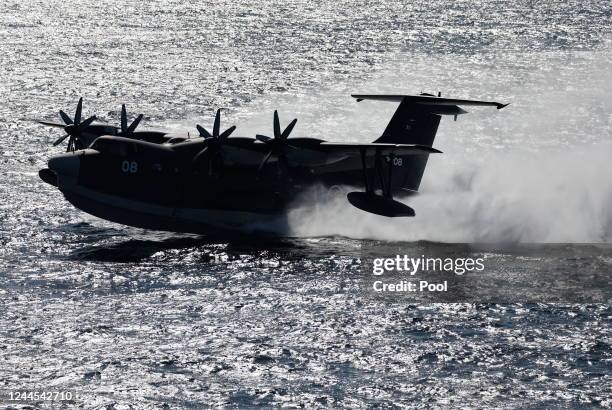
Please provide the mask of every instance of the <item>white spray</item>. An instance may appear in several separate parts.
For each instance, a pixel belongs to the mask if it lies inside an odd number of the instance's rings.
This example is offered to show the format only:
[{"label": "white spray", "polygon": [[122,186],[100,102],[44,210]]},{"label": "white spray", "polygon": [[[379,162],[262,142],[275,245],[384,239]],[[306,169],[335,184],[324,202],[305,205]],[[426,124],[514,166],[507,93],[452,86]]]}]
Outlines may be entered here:
[{"label": "white spray", "polygon": [[[402,199],[417,211],[416,218],[385,218],[363,212],[350,206],[345,199],[345,192],[326,193],[313,189],[310,201],[293,210],[290,215],[290,225],[297,236],[343,235],[348,237],[392,240],[426,240],[450,242],[599,242],[612,240],[612,134],[610,125],[612,94],[612,68],[609,47],[595,52],[542,55],[494,56],[493,63],[445,57],[440,61],[419,61],[413,57],[401,70],[375,78],[364,91],[391,91],[390,87],[406,83],[429,84],[438,77],[442,78],[440,89],[453,91],[448,96],[467,97],[485,97],[513,104],[501,111],[478,109],[454,122],[443,119],[434,145],[446,153],[430,157],[419,196]],[[373,140],[372,127],[373,122],[380,133],[395,107],[380,108],[374,103],[368,103],[367,109],[377,117],[357,112],[331,126],[338,134],[360,140]],[[326,104],[326,109],[332,111],[338,108]]]}]

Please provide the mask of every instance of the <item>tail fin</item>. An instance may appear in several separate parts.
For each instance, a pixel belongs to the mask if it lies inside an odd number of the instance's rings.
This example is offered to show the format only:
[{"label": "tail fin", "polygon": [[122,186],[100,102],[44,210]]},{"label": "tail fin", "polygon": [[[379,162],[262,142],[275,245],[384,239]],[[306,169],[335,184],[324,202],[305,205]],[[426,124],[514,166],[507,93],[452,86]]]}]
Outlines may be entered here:
[{"label": "tail fin", "polygon": [[[373,142],[384,143],[419,144],[432,147],[442,115],[453,115],[456,119],[458,115],[468,113],[457,105],[495,106],[498,110],[508,105],[495,102],[468,100],[450,99],[438,97],[428,94],[419,95],[351,95],[359,101],[366,100],[391,101],[400,103],[382,135]],[[394,182],[392,187],[395,191],[402,189],[413,191],[418,190],[428,159],[428,154],[416,156],[412,155],[403,157],[401,163],[401,170],[394,171]]]}]

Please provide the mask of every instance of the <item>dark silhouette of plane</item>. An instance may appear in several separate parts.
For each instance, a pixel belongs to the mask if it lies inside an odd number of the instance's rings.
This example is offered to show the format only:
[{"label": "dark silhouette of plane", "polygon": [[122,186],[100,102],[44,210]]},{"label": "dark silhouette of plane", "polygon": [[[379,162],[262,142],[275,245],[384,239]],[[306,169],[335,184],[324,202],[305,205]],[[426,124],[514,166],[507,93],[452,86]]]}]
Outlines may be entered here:
[{"label": "dark silhouette of plane", "polygon": [[363,186],[363,191],[350,192],[346,197],[352,205],[364,211],[388,217],[415,216],[414,209],[394,199],[393,195],[417,193],[429,155],[441,152],[432,147],[442,114],[456,117],[467,112],[459,106],[493,106],[500,109],[508,105],[494,102],[443,98],[429,94],[414,95],[352,95],[357,101],[370,100],[398,102],[399,106],[381,136],[371,143],[350,143],[328,142],[318,138],[289,138],[297,119],[282,128],[277,111],[273,112],[273,136],[258,135],[254,138],[232,137],[235,125],[221,132],[220,109],[216,114],[212,132],[197,124],[198,137],[176,136],[156,131],[136,131],[143,114],[128,125],[126,108],[122,106],[120,127],[94,123],[96,116],[81,120],[82,97],[79,102],[73,119],[60,110],[61,123],[38,121],[43,124],[63,128],[66,134],[53,143],[57,146],[67,139],[67,153],[49,159],[48,167],[38,172],[42,180],[58,188],[75,207],[106,220],[137,227],[178,232],[208,233],[213,231],[237,229],[278,218],[310,187],[319,184],[326,186]]}]

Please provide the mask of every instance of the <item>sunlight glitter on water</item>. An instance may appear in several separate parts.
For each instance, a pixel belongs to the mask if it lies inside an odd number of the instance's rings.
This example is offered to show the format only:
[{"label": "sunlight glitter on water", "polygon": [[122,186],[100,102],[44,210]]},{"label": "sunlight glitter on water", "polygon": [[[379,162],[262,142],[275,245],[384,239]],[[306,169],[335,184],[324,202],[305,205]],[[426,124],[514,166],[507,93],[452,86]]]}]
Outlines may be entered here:
[{"label": "sunlight glitter on water", "polygon": [[[82,392],[88,406],[176,407],[319,406],[354,408],[373,406],[525,406],[536,401],[544,407],[609,406],[610,307],[606,305],[522,305],[412,304],[371,300],[358,292],[361,250],[374,240],[609,242],[611,191],[607,176],[610,132],[610,5],[605,1],[569,2],[377,2],[341,1],[334,4],[170,1],[138,4],[111,0],[80,2],[77,8],[54,2],[8,0],[0,11],[0,132],[2,136],[0,197],[0,390],[56,386]],[[314,215],[301,208],[293,229],[303,238],[258,240],[205,238],[142,231],[105,222],[73,209],[60,194],[38,179],[37,172],[59,149],[51,146],[58,133],[27,121],[35,117],[56,120],[59,108],[72,112],[79,96],[85,97],[84,111],[116,125],[122,102],[132,113],[145,112],[144,126],[191,133],[196,123],[210,124],[216,107],[227,107],[225,120],[238,125],[237,134],[248,136],[271,129],[271,112],[278,107],[283,118],[299,117],[295,136],[312,135],[332,140],[371,141],[379,135],[393,111],[393,105],[353,102],[350,92],[422,92],[442,91],[445,96],[498,99],[512,104],[501,112],[475,109],[455,122],[443,120],[435,145],[445,153],[430,162],[423,183],[423,196],[413,199],[420,220],[389,224],[342,206]],[[579,270],[594,266],[592,258],[561,256],[557,247],[541,258]],[[402,246],[420,251],[452,249],[454,245],[413,241]],[[490,256],[501,261],[492,268],[504,273],[513,268],[502,246]],[[597,267],[609,267],[610,253],[604,246]],[[216,254],[230,257],[226,263],[215,263]]]}]

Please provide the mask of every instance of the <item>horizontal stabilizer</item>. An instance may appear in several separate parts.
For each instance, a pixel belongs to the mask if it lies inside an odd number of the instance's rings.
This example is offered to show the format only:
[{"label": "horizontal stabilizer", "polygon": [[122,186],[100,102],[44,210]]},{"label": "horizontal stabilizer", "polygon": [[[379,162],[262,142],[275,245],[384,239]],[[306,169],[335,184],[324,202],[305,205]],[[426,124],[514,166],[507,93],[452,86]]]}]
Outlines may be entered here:
[{"label": "horizontal stabilizer", "polygon": [[455,105],[490,106],[494,106],[498,109],[502,109],[508,105],[497,102],[476,100],[456,99],[452,99],[426,95],[380,95],[352,94],[353,99],[354,97],[359,102],[365,100],[371,100],[397,102],[407,101],[412,103],[425,105],[429,106],[438,105],[442,106]]}]

